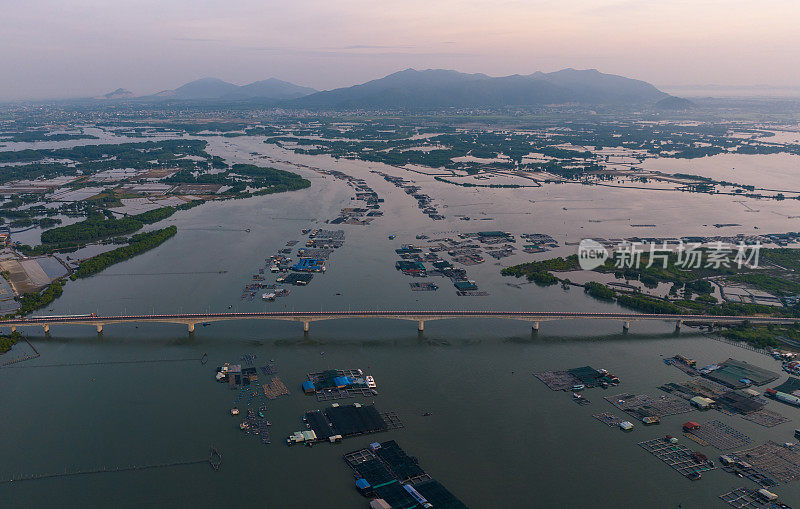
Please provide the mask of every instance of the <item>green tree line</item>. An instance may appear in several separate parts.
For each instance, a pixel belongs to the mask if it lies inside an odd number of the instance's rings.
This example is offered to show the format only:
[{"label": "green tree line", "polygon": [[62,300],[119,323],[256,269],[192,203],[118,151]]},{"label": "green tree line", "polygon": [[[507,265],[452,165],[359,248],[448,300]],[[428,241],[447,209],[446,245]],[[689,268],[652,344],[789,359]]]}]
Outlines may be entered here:
[{"label": "green tree line", "polygon": [[132,236],[128,245],[103,253],[81,263],[73,275],[76,278],[84,278],[95,274],[114,264],[121,262],[158,246],[173,236],[177,233],[177,227],[173,225],[166,228],[138,234]]}]

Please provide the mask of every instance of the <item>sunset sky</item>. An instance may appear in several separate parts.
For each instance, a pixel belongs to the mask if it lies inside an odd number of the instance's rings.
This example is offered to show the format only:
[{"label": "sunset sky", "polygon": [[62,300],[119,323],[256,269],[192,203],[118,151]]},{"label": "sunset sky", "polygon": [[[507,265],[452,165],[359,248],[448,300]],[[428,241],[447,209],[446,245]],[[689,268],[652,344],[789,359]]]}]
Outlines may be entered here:
[{"label": "sunset sky", "polygon": [[550,71],[566,67],[589,68],[646,80],[660,87],[695,84],[800,86],[800,0],[405,0],[297,0],[289,2],[262,0],[61,0],[0,0],[0,62],[3,68],[0,99],[76,97],[101,94],[121,86],[139,94],[173,88],[193,79],[212,76],[238,84],[274,77],[321,89],[351,85],[406,68],[445,68],[496,75]]}]

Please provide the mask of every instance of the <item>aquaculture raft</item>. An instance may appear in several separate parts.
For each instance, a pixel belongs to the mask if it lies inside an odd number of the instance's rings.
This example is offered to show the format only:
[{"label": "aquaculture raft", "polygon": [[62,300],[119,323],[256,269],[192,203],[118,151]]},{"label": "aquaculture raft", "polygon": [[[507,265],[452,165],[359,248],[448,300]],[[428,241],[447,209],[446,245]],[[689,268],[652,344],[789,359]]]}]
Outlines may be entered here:
[{"label": "aquaculture raft", "polygon": [[[375,396],[379,393],[374,389],[375,385],[374,380],[359,369],[350,369],[340,370],[332,369],[306,374],[307,381],[303,388],[306,393],[313,392],[318,401],[328,401],[342,399],[353,398],[358,396],[365,397]],[[305,386],[310,381],[310,388]]]},{"label": "aquaculture raft", "polygon": [[766,443],[746,450],[737,452],[733,454],[734,458],[738,461],[743,461],[748,463],[772,477],[777,481],[783,483],[787,483],[800,478],[800,453],[796,450],[790,449],[772,441]]},{"label": "aquaculture raft", "polygon": [[790,419],[776,412],[770,410],[762,409],[757,411],[742,415],[742,418],[754,422],[759,425],[766,427],[773,427],[790,421]]},{"label": "aquaculture raft", "polygon": [[567,390],[574,386],[577,382],[577,380],[572,374],[567,371],[548,371],[544,372],[534,373],[534,376],[545,384],[549,388],[554,391]]},{"label": "aquaculture raft", "polygon": [[373,405],[362,405],[358,404],[346,405],[335,405],[325,409],[306,412],[303,418],[309,429],[314,432],[317,441],[323,441],[338,435],[345,437],[381,432],[393,429],[404,428],[403,424],[395,412],[380,413]]},{"label": "aquaculture raft", "polygon": [[414,283],[409,283],[410,287],[412,291],[434,291],[438,290],[438,286],[434,283],[430,283],[426,282],[422,283],[416,282]]},{"label": "aquaculture raft", "polygon": [[767,474],[746,462],[738,461],[735,460],[735,455],[730,455],[733,462],[727,464],[723,464],[720,468],[724,471],[745,479],[751,480],[763,488],[768,488],[779,485],[778,482]]},{"label": "aquaculture raft", "polygon": [[638,445],[686,477],[715,469],[712,463],[708,462],[705,457],[689,449],[681,444],[675,443],[671,443],[663,438],[658,438],[638,443]]},{"label": "aquaculture raft", "polygon": [[367,483],[362,491],[365,496],[383,499],[393,507],[403,508],[422,507],[427,503],[438,509],[467,509],[466,505],[435,480],[420,467],[417,459],[407,454],[394,440],[372,444],[367,448],[352,452],[344,455],[344,461],[353,469],[355,478]]},{"label": "aquaculture raft", "polygon": [[375,394],[371,389],[365,388],[337,388],[335,389],[325,389],[321,390],[316,393],[316,399],[319,401],[328,401],[352,398],[359,396],[370,396]]},{"label": "aquaculture raft", "polygon": [[279,397],[285,395],[289,395],[290,393],[284,384],[279,377],[273,377],[269,383],[262,385],[263,390],[266,397],[271,400]]},{"label": "aquaculture raft", "polygon": [[616,407],[639,419],[650,416],[662,418],[666,416],[675,415],[686,413],[692,410],[690,403],[686,400],[670,395],[664,395],[657,398],[653,398],[647,395],[636,395],[624,393],[613,396],[605,397],[607,401]]},{"label": "aquaculture raft", "polygon": [[724,494],[718,497],[732,507],[740,509],[767,509],[785,507],[789,507],[782,504],[774,502],[767,502],[760,496],[756,490],[749,489],[744,487],[740,487]]},{"label": "aquaculture raft", "polygon": [[732,388],[737,389],[743,388],[749,385],[742,380],[748,379],[754,385],[760,386],[774,381],[780,378],[778,374],[768,370],[760,368],[749,363],[731,358],[719,364],[719,368],[709,372],[704,372],[703,376],[710,379]]},{"label": "aquaculture raft", "polygon": [[699,370],[691,363],[694,362],[682,356],[677,355],[670,358],[665,359],[665,362],[679,369],[690,376],[695,377],[700,375]]},{"label": "aquaculture raft", "polygon": [[699,439],[704,443],[700,445],[710,445],[720,450],[743,447],[749,443],[751,439],[746,435],[735,429],[717,420],[703,424],[698,428],[687,431],[687,433]]},{"label": "aquaculture raft", "polygon": [[616,416],[606,412],[593,415],[594,418],[605,424],[610,427],[617,427],[624,419]]},{"label": "aquaculture raft", "polygon": [[576,385],[582,385],[586,388],[591,388],[601,386],[606,387],[620,383],[618,378],[605,370],[599,370],[588,366],[584,366],[567,370],[549,371],[534,373],[535,376],[552,390],[569,390]]}]

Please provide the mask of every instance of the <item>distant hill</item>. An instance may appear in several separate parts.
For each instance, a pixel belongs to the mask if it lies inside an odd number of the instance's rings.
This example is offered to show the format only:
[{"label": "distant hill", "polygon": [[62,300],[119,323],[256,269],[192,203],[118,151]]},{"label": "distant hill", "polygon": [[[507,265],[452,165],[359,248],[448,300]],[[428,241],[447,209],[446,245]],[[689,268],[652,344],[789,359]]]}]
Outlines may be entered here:
[{"label": "distant hill", "polygon": [[350,87],[315,93],[287,102],[287,106],[328,109],[391,108],[491,107],[570,103],[628,105],[651,105],[669,96],[649,83],[616,75],[605,74],[593,69],[589,70],[566,69],[550,73],[537,72],[530,75],[514,75],[502,77],[492,77],[482,74],[467,74],[449,70],[434,69],[424,70],[407,69],[379,79]]},{"label": "distant hill", "polygon": [[122,88],[118,88],[118,89],[103,95],[96,97],[96,99],[111,100],[120,99],[124,99],[133,98],[134,94],[130,91],[126,89]]},{"label": "distant hill", "polygon": [[696,105],[690,100],[673,96],[669,96],[655,103],[655,108],[663,110],[672,110],[676,111],[693,109]]},{"label": "distant hill", "polygon": [[185,84],[173,90],[168,90],[157,93],[154,97],[177,99],[216,99],[235,92],[240,88],[236,85],[229,83],[217,78],[203,78]]},{"label": "distant hill", "polygon": [[143,99],[209,100],[220,99],[246,99],[251,98],[256,99],[285,100],[298,98],[316,92],[316,90],[273,78],[255,82],[246,85],[240,86],[215,78],[203,78],[185,84],[173,90],[163,91]]},{"label": "distant hill", "polygon": [[240,87],[236,93],[241,94],[246,97],[259,98],[284,99],[292,99],[302,97],[317,92],[317,90],[312,88],[296,85],[292,83],[272,78],[255,82]]}]

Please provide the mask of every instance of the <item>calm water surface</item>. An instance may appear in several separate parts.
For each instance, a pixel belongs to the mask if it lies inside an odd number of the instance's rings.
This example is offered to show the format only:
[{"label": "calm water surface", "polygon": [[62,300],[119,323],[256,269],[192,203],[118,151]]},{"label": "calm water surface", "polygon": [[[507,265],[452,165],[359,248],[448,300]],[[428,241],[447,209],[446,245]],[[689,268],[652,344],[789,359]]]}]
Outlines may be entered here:
[{"label": "calm water surface", "polygon": [[[198,465],[134,472],[98,474],[0,485],[4,505],[34,507],[208,507],[233,504],[243,507],[366,507],[341,456],[376,440],[396,439],[432,475],[471,507],[725,507],[716,497],[732,488],[752,484],[717,470],[693,484],[638,447],[637,442],[669,433],[678,435],[683,421],[720,419],[751,436],[755,442],[791,440],[800,411],[775,402],[768,405],[794,421],[768,430],[737,417],[695,413],[665,418],[660,426],[624,433],[597,422],[591,414],[615,410],[601,398],[615,390],[588,390],[591,406],[575,406],[568,393],[550,391],[532,376],[532,372],[589,365],[606,368],[622,377],[618,392],[660,394],[656,386],[687,377],[661,359],[682,352],[703,364],[735,357],[777,371],[780,366],[770,358],[703,337],[689,330],[675,336],[669,323],[634,323],[630,334],[622,335],[620,322],[546,322],[535,337],[525,322],[486,320],[450,320],[426,323],[425,334],[418,335],[412,322],[375,320],[315,322],[305,337],[299,324],[284,322],[231,322],[199,327],[192,337],[175,325],[109,326],[101,338],[88,328],[55,326],[49,339],[36,330],[26,331],[42,357],[0,372],[2,421],[0,476],[203,458],[212,443],[224,453],[221,471]],[[390,171],[419,182],[449,219],[437,223],[422,215],[412,198],[368,170],[386,166],[293,155],[252,138],[212,139],[211,151],[234,161],[250,161],[250,151],[363,176],[385,200],[385,216],[367,227],[345,225],[347,244],[332,255],[327,272],[275,303],[240,301],[241,290],[268,256],[300,236],[300,228],[321,227],[351,202],[352,190],[343,183],[284,163],[274,164],[313,177],[311,189],[274,196],[211,204],[180,212],[155,227],[175,223],[179,234],[157,249],[115,266],[92,278],[69,283],[63,297],[42,313],[190,312],[236,310],[437,309],[612,310],[616,307],[587,298],[580,291],[506,285],[494,260],[467,270],[489,297],[459,297],[444,279],[438,292],[410,292],[408,278],[395,271],[393,250],[419,233],[446,236],[456,232],[501,229],[518,233],[548,232],[562,242],[588,236],[612,237],[644,234],[634,223],[657,223],[652,235],[721,234],[710,224],[738,222],[743,226],[724,233],[791,230],[800,211],[795,203],[762,202],[780,213],[747,214],[741,205],[723,197],[561,185],[528,190],[464,190],[394,168]],[[380,410],[398,412],[405,429],[310,448],[286,448],[282,440],[300,427],[303,411],[326,406],[298,391],[305,373],[322,369],[358,367],[375,376],[381,394],[373,398]],[[228,415],[235,393],[213,381],[214,367],[249,353],[277,361],[280,376],[293,393],[268,404],[273,443],[267,446],[238,430],[239,420]],[[35,368],[47,364],[199,358],[205,351],[210,359],[205,366],[196,361]],[[774,489],[788,504],[800,504],[796,483]],[[533,258],[527,254],[504,259],[502,266]],[[690,445],[715,458],[717,450]],[[555,254],[570,254],[575,247],[563,246]],[[470,215],[474,220],[462,222],[454,214]],[[24,344],[8,355],[27,353]]]}]

